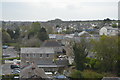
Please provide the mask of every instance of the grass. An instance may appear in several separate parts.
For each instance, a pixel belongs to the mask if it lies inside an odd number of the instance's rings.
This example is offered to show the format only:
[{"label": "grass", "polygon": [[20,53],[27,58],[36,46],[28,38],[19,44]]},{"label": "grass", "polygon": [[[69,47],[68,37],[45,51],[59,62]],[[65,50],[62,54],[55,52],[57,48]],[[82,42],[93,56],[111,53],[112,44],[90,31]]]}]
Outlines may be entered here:
[{"label": "grass", "polygon": [[1,60],[12,60],[16,59],[20,60],[20,57],[15,57],[13,58],[4,58]]},{"label": "grass", "polygon": [[85,78],[103,78],[104,75],[91,70],[85,70],[82,72],[82,76]]},{"label": "grass", "polygon": [[16,46],[18,44],[16,43],[5,43],[4,45],[12,46]]}]

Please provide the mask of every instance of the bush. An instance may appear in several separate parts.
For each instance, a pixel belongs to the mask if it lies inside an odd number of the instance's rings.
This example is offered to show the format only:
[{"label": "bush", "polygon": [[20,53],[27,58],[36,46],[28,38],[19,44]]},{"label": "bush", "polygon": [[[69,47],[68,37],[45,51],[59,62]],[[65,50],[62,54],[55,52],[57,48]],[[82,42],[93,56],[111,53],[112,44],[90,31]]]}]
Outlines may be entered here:
[{"label": "bush", "polygon": [[105,76],[103,77],[116,77],[118,76],[113,73],[107,73],[109,72],[105,73],[101,73]]},{"label": "bush", "polygon": [[4,58],[1,60],[14,60],[15,59],[20,60],[20,57],[15,57],[13,58]]},{"label": "bush", "polygon": [[81,71],[83,78],[94,78],[92,79],[97,78],[103,78],[103,75],[98,73],[91,70],[84,70],[82,73]]},{"label": "bush", "polygon": [[98,70],[100,67],[100,61],[96,59],[87,57],[86,60],[86,69]]},{"label": "bush", "polygon": [[82,71],[82,72],[77,70],[73,70],[71,74],[70,75],[71,80],[76,79],[80,80],[78,79],[85,80],[101,80],[103,77],[103,75],[99,73],[95,72],[91,70],[86,70]]},{"label": "bush", "polygon": [[81,73],[81,71],[75,70],[74,69],[70,75],[71,78],[82,78]]}]

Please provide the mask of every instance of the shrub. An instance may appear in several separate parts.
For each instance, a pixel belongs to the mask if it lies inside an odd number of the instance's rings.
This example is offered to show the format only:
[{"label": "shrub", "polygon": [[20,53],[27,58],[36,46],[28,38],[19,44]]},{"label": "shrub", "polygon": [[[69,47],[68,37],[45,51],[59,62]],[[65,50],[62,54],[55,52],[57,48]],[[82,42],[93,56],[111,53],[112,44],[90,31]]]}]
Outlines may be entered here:
[{"label": "shrub", "polygon": [[74,69],[70,75],[71,78],[82,78],[81,73],[81,71],[75,70]]},{"label": "shrub", "polygon": [[1,60],[12,60],[16,59],[20,60],[20,57],[15,57],[13,58],[4,58]]},{"label": "shrub", "polygon": [[103,78],[103,75],[98,73],[91,70],[84,70],[82,73],[81,71],[83,78]]}]

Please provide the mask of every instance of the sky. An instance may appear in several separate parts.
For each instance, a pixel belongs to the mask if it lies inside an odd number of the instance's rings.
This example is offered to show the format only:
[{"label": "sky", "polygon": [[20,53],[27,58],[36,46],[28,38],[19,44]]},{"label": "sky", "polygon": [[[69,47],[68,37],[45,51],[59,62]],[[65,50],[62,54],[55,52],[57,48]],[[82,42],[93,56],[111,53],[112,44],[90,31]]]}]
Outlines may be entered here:
[{"label": "sky", "polygon": [[3,15],[0,15],[0,20],[20,21],[43,21],[52,20],[56,18],[58,18],[66,21],[73,20],[102,20],[106,18],[114,19],[118,19],[118,4],[119,0],[2,0],[0,4],[0,13]]}]

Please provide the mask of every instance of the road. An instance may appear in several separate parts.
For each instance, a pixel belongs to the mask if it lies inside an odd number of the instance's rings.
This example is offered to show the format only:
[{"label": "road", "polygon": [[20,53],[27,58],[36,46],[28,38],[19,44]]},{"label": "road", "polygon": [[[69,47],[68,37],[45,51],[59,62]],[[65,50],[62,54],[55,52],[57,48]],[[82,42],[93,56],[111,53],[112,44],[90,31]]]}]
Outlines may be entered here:
[{"label": "road", "polygon": [[7,49],[3,49],[3,54],[8,55],[9,53],[10,57],[7,58],[19,57],[18,56],[17,51],[15,51],[14,47],[8,47]]},{"label": "road", "polygon": [[[15,51],[14,47],[8,47],[7,49],[3,49],[3,54],[8,55],[9,53],[10,57],[5,57],[8,58],[18,57],[17,51]],[[12,68],[11,70],[10,65],[13,63],[5,63],[7,64],[2,64],[2,74],[11,74],[12,72]]]},{"label": "road", "polygon": [[11,64],[2,64],[2,74],[11,74],[12,73],[12,69],[10,67]]}]

